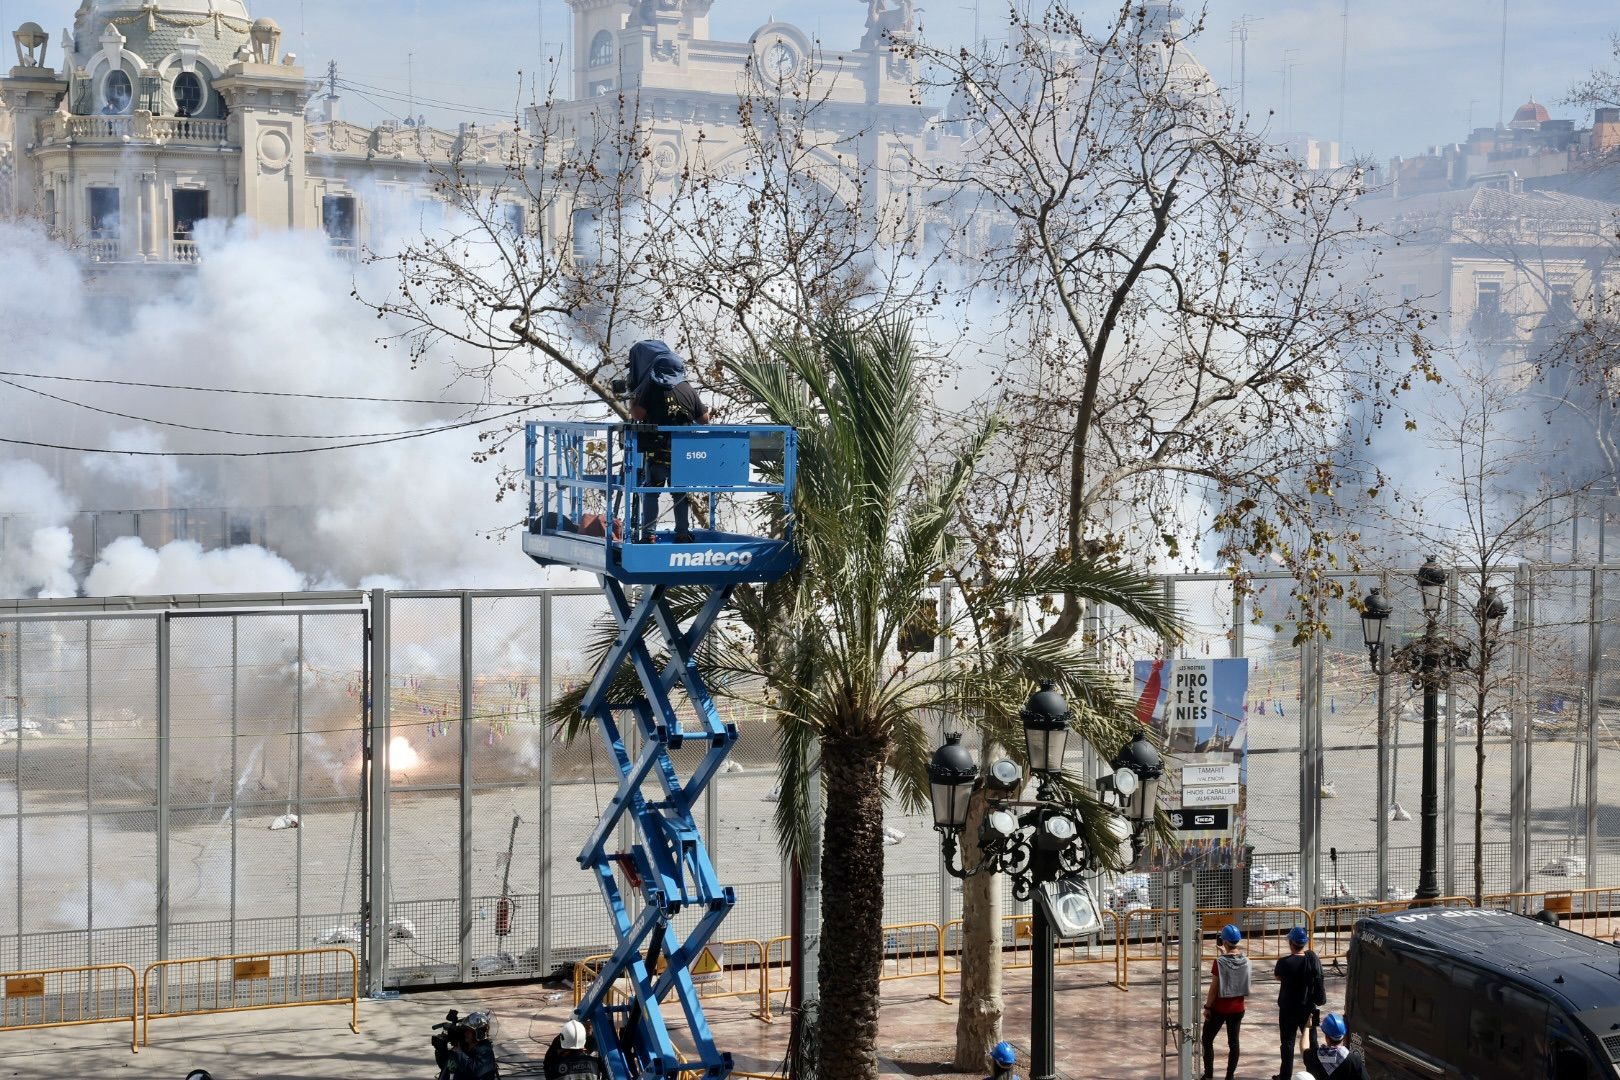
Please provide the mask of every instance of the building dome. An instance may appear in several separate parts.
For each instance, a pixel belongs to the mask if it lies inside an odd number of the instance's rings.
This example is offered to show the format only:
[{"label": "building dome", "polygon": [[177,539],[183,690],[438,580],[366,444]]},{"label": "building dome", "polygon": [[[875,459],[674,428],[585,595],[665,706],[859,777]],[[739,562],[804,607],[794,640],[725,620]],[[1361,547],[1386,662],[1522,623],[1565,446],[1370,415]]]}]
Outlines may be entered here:
[{"label": "building dome", "polygon": [[84,0],[75,16],[73,52],[80,62],[102,49],[102,38],[111,28],[127,39],[127,49],[151,63],[173,49],[182,37],[193,37],[203,44],[205,54],[218,53],[227,59],[247,38],[252,22],[245,0],[158,0],[154,7],[148,7],[143,0]]},{"label": "building dome", "polygon": [[[212,16],[216,13],[224,17],[244,22],[252,21],[245,0],[158,0],[158,11],[162,14],[181,16]],[[146,0],[85,0],[79,10],[79,17],[94,20],[104,16],[129,14],[142,12]]]},{"label": "building dome", "polygon": [[1515,129],[1538,129],[1541,123],[1551,119],[1548,110],[1533,99],[1518,108],[1509,126]]}]

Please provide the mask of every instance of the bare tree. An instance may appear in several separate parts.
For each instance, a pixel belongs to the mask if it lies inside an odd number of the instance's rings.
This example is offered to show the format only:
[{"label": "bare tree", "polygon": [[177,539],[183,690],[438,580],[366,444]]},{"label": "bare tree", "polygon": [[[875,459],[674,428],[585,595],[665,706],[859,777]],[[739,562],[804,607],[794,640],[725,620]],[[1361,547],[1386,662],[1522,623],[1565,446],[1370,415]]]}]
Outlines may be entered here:
[{"label": "bare tree", "polygon": [[[545,101],[535,106],[497,184],[473,169],[441,169],[437,190],[453,211],[445,227],[381,258],[398,264],[399,292],[372,305],[395,322],[415,357],[446,338],[472,348],[483,362],[462,374],[486,378],[498,370],[523,376],[540,402],[564,388],[582,388],[615,413],[626,415],[610,386],[630,343],[644,336],[665,336],[694,359],[712,390],[730,394],[723,357],[763,352],[774,338],[804,336],[820,321],[836,317],[870,325],[932,303],[922,264],[906,248],[910,204],[873,155],[873,131],[852,127],[834,111],[847,105],[847,76],[816,51],[789,77],[773,79],[748,60],[737,85],[736,121],[677,137],[654,126],[635,90],[589,102]],[[515,228],[505,209],[515,199],[528,207],[533,227]]]},{"label": "bare tree", "polygon": [[[1008,361],[993,390],[1013,406],[1033,474],[1047,478],[1046,498],[1032,502],[1056,512],[1026,525],[1063,550],[1180,551],[1211,532],[1221,538],[1215,555],[1234,567],[1253,559],[1275,560],[1297,572],[1306,601],[1325,599],[1317,570],[1335,546],[1323,512],[1347,473],[1347,428],[1385,408],[1407,374],[1393,359],[1409,348],[1423,361],[1414,312],[1371,289],[1374,236],[1352,212],[1363,183],[1358,169],[1312,173],[1272,146],[1226,105],[1187,49],[1199,30],[1164,21],[1169,5],[1137,1],[1094,26],[1060,2],[1026,15],[1011,8],[1007,44],[961,52],[917,44],[912,51],[941,90],[952,94],[957,160],[917,167],[973,225],[961,231],[982,294],[1004,299],[998,327]],[[1081,609],[1068,599],[1047,633],[1062,639],[1078,629]]]},{"label": "bare tree", "polygon": [[1396,501],[1391,519],[1410,542],[1420,543],[1458,568],[1459,643],[1466,648],[1468,661],[1452,678],[1472,713],[1475,756],[1473,823],[1473,895],[1477,905],[1484,894],[1484,827],[1488,729],[1515,688],[1514,673],[1503,670],[1502,660],[1517,631],[1501,629],[1508,608],[1507,593],[1516,565],[1529,560],[1551,531],[1566,522],[1581,485],[1571,483],[1558,467],[1559,446],[1545,437],[1536,396],[1526,386],[1521,371],[1471,353],[1437,390],[1422,426],[1423,440],[1434,455],[1436,470],[1432,492],[1410,491]]},{"label": "bare tree", "polygon": [[[959,50],[917,43],[907,49],[952,105],[940,138],[956,140],[954,160],[918,162],[917,169],[962,226],[957,247],[978,299],[993,312],[999,366],[985,393],[1011,420],[1002,452],[1017,477],[984,477],[975,493],[996,510],[973,531],[988,560],[1055,550],[1094,557],[1209,556],[1238,572],[1255,561],[1275,561],[1297,574],[1302,635],[1310,632],[1338,585],[1318,571],[1336,560],[1342,536],[1331,509],[1353,471],[1357,425],[1377,421],[1412,370],[1427,363],[1415,312],[1373,290],[1374,237],[1353,212],[1363,184],[1359,169],[1309,172],[1232,111],[1188,51],[1202,24],[1183,29],[1170,18],[1170,5],[1132,0],[1094,23],[1060,0],[1033,9],[1010,4],[1006,42]],[[970,904],[956,1064],[979,1066],[999,1027],[1000,1003],[975,974],[998,962],[987,909]],[[1080,628],[1083,607],[1066,595],[1044,628],[1048,640],[1069,640]]]},{"label": "bare tree", "polygon": [[1620,31],[1610,36],[1612,66],[1596,68],[1573,86],[1565,99],[1566,103],[1594,108],[1601,107],[1620,107]]}]

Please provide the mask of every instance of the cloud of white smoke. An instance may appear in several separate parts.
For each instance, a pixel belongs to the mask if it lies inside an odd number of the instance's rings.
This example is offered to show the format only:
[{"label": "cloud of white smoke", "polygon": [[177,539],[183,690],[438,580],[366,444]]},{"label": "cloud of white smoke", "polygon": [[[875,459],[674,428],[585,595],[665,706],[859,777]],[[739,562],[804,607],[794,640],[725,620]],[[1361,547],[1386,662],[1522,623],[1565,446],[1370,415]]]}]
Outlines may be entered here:
[{"label": "cloud of white smoke", "polygon": [[[258,394],[218,394],[0,376],[0,397],[9,419],[3,435],[25,443],[116,449],[128,457],[0,443],[0,523],[28,515],[25,536],[15,526],[0,546],[0,591],[9,596],[74,594],[72,545],[65,533],[34,532],[76,525],[84,591],[95,594],[283,589],[385,582],[420,587],[537,586],[541,576],[502,532],[522,514],[516,499],[496,502],[498,468],[519,465],[520,437],[497,462],[473,462],[481,426],[387,442],[398,435],[458,424],[499,410],[433,402],[500,399],[523,388],[460,377],[462,358],[449,347],[414,364],[404,350],[378,343],[389,327],[353,297],[358,273],[368,295],[386,294],[392,267],[359,267],[332,257],[321,234],[219,229],[204,238],[204,259],[195,271],[171,276],[162,268],[86,282],[76,256],[28,226],[0,223],[0,261],[20,269],[0,293],[0,331],[9,340],[1,370],[47,375],[256,390]],[[88,551],[86,522],[72,520],[77,510],[162,510],[175,507],[224,508],[260,522],[276,551],[251,549],[220,559],[193,542],[175,514],[143,515],[140,539],[106,540],[132,528],[101,529],[101,551]],[[202,538],[208,546],[228,544],[232,527]],[[351,400],[357,397],[423,399],[430,404]],[[237,456],[149,456],[155,452],[229,454]]]},{"label": "cloud of white smoke", "polygon": [[176,593],[293,592],[303,589],[308,582],[290,562],[256,544],[206,551],[195,541],[173,541],[154,551],[136,537],[122,537],[107,546],[84,582],[85,593],[94,596],[133,596]]}]

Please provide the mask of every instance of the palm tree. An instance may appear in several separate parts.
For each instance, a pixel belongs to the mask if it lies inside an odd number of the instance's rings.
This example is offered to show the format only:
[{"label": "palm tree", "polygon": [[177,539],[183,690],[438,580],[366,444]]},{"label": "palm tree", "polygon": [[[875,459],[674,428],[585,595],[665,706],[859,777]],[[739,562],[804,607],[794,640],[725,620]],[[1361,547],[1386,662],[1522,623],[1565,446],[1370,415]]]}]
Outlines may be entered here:
[{"label": "palm tree", "polygon": [[[1088,603],[1113,606],[1151,632],[1174,640],[1181,627],[1152,580],[1098,563],[1055,558],[968,583],[958,576],[968,554],[952,531],[969,478],[999,430],[993,418],[970,432],[942,469],[925,460],[924,402],[909,328],[901,322],[855,328],[835,322],[811,338],[777,341],[766,353],[733,363],[734,373],[765,419],[798,430],[798,480],[793,507],[767,506],[773,520],[792,513],[801,564],[781,581],[736,592],[733,618],[719,626],[697,659],[715,693],[769,704],[777,719],[781,790],[775,818],[788,855],[807,850],[809,763],[819,758],[824,794],[821,953],[837,960],[821,967],[819,1022],[819,1071],[838,1080],[875,1078],[884,913],[883,808],[891,793],[912,810],[928,804],[926,769],[941,716],[959,718],[1018,759],[1025,746],[1016,712],[1035,682],[1051,680],[1069,697],[1080,733],[1097,747],[1111,749],[1130,740],[1135,708],[1114,676],[1079,649],[1023,633],[1017,613],[1041,598],[1070,592]],[[965,602],[939,631],[960,643],[948,657],[905,655],[899,644],[905,630],[934,624],[928,589],[949,577],[959,581]],[[586,728],[577,689],[554,704],[552,718],[570,739]],[[1093,800],[1085,806],[1085,839],[1096,850],[1113,851],[1105,809]],[[640,693],[628,667],[615,675],[614,701]],[[617,627],[604,623],[588,651],[600,657],[614,640]],[[701,596],[671,596],[678,614],[696,608]]]},{"label": "palm tree", "polygon": [[[994,418],[970,432],[942,470],[925,462],[924,403],[909,327],[891,322],[859,329],[835,323],[808,340],[777,341],[768,353],[734,365],[739,380],[769,420],[798,429],[798,486],[792,511],[802,563],[789,579],[748,599],[755,610],[740,612],[751,631],[716,658],[723,687],[765,687],[779,715],[783,786],[776,814],[785,844],[796,849],[805,829],[807,745],[818,741],[825,789],[822,953],[838,960],[820,967],[820,1070],[840,1080],[875,1077],[884,913],[883,807],[891,788],[910,808],[926,805],[926,766],[941,715],[959,716],[1000,746],[1023,748],[1015,713],[1034,680],[1053,680],[1076,708],[1080,732],[1098,747],[1111,749],[1129,740],[1132,709],[1113,676],[1065,642],[1043,642],[1019,630],[1017,613],[1043,596],[1065,593],[1117,608],[1148,630],[1173,639],[1180,627],[1154,582],[1133,573],[1084,561],[1053,559],[970,584],[960,617],[941,629],[963,643],[947,657],[906,657],[898,651],[902,632],[934,616],[926,598],[930,586],[957,572],[966,554],[952,530],[968,479],[997,433]],[[1088,829],[1102,845],[1105,814],[1087,813]]]}]

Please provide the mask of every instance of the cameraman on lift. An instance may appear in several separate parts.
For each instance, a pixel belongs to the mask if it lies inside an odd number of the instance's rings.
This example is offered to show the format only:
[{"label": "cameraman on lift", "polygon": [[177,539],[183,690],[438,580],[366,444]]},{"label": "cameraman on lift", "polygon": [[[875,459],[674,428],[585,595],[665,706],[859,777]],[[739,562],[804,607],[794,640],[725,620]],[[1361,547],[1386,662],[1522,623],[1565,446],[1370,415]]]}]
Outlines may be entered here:
[{"label": "cameraman on lift", "polygon": [[[709,423],[711,412],[687,379],[684,360],[660,340],[646,340],[633,344],[629,356],[630,377],[632,382],[631,417],[636,422],[663,427]],[[671,477],[671,451],[668,434],[642,435],[646,464],[642,482],[653,487],[667,487]],[[659,495],[655,493],[642,494],[636,543],[655,543]],[[674,492],[675,543],[691,543],[690,510],[686,495]]]}]

